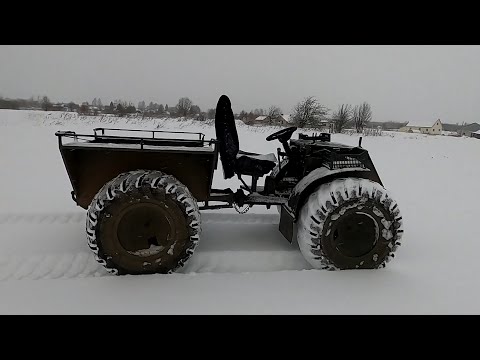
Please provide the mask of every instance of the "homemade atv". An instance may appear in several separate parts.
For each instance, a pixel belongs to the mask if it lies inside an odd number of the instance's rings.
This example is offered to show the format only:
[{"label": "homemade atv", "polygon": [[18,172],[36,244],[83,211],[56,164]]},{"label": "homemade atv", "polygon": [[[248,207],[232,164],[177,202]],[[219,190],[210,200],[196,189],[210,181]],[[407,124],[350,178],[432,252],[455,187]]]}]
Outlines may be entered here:
[{"label": "homemade atv", "polygon": [[[277,206],[280,210],[279,230],[290,243],[296,240],[304,257],[316,269],[367,269],[383,267],[393,257],[402,236],[402,218],[397,204],[385,190],[367,151],[361,145],[354,147],[330,142],[330,133],[309,136],[300,133],[297,139],[290,140],[297,127],[288,127],[268,136],[266,141],[279,140],[284,149],[277,148],[277,157],[273,154],[262,155],[241,151],[230,101],[227,96],[222,95],[217,104],[215,117],[216,139],[206,140],[203,133],[155,131],[97,128],[92,135],[83,135],[70,131],[56,131],[62,157],[73,188],[72,197],[76,204],[87,210],[86,233],[88,244],[101,264],[113,274],[170,273],[182,266],[192,255],[200,239],[201,225],[200,210],[207,209],[235,208],[239,211],[253,205]],[[219,154],[226,180],[236,175],[243,185],[235,192],[230,189],[212,189],[212,182]],[[265,176],[264,186],[257,186],[258,179]],[[242,176],[251,176],[251,182],[247,185]],[[64,143],[66,137],[72,141]]]}]

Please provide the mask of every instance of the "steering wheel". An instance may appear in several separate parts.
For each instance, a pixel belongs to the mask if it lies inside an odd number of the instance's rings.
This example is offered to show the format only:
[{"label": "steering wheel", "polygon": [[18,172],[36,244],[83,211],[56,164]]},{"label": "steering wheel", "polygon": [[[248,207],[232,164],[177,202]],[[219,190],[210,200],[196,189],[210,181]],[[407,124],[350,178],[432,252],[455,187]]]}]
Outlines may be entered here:
[{"label": "steering wheel", "polygon": [[281,143],[288,141],[291,137],[293,133],[297,130],[297,127],[289,127],[276,132],[270,135],[266,138],[267,141],[271,141],[277,139],[279,139]]}]

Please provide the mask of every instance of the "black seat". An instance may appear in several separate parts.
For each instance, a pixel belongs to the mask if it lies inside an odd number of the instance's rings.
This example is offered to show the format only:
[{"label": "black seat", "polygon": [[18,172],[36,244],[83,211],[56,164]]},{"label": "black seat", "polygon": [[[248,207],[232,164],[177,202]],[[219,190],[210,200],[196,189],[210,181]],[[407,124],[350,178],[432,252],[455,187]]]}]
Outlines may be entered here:
[{"label": "black seat", "polygon": [[237,155],[237,159],[236,163],[237,169],[237,173],[243,174],[247,175],[260,177],[268,173],[276,166],[277,160],[273,153],[263,155],[252,153],[245,152],[240,150]]},{"label": "black seat", "polygon": [[217,104],[215,118],[216,137],[218,142],[220,157],[224,172],[225,179],[233,177],[235,173],[239,175],[247,175],[255,177],[260,177],[268,173],[275,167],[277,160],[273,153],[262,155],[239,150],[239,146],[238,135],[236,129],[235,122],[230,100],[226,95],[222,95]]}]

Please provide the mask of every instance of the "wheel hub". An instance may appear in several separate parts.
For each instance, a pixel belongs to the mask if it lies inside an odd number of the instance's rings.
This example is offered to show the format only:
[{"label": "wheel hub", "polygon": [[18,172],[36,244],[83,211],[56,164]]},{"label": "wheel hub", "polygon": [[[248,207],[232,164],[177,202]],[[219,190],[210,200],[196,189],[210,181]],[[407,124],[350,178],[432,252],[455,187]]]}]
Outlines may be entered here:
[{"label": "wheel hub", "polygon": [[174,236],[175,232],[173,220],[168,212],[158,205],[153,203],[139,203],[128,207],[120,214],[116,229],[116,234],[118,238],[120,245],[131,254],[139,256],[150,256],[158,253],[167,247]]},{"label": "wheel hub", "polygon": [[357,212],[348,213],[338,219],[333,226],[331,234],[333,245],[342,255],[349,257],[360,257],[369,253],[376,245],[378,238],[378,227],[374,219],[369,215],[365,213],[356,211]]}]

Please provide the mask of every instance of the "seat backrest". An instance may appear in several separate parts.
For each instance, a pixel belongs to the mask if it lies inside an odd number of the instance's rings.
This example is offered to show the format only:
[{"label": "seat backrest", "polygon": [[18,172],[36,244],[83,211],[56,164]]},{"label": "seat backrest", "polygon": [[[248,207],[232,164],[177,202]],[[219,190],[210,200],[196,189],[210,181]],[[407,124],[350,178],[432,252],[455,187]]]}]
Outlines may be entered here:
[{"label": "seat backrest", "polygon": [[230,100],[226,95],[222,95],[219,99],[217,104],[215,116],[215,127],[221,161],[224,173],[224,178],[227,179],[233,177],[235,173],[235,169],[236,157],[239,151],[239,144],[238,135],[236,129],[235,122]]}]

